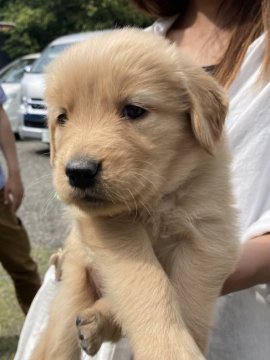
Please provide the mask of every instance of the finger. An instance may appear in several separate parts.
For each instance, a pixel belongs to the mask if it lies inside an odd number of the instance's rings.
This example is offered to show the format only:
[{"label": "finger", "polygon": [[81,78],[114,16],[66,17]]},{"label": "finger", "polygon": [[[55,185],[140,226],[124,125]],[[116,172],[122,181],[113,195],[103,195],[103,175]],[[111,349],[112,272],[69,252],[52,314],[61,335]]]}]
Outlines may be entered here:
[{"label": "finger", "polygon": [[20,196],[13,196],[13,199],[11,207],[12,207],[12,211],[15,213],[18,209],[20,206],[22,201],[22,197]]},{"label": "finger", "polygon": [[4,188],[4,205],[8,205],[10,202],[10,191],[8,187],[6,185]]},{"label": "finger", "polygon": [[10,204],[12,205],[10,207],[12,212],[15,213],[16,211],[16,203],[14,198],[13,198]]}]

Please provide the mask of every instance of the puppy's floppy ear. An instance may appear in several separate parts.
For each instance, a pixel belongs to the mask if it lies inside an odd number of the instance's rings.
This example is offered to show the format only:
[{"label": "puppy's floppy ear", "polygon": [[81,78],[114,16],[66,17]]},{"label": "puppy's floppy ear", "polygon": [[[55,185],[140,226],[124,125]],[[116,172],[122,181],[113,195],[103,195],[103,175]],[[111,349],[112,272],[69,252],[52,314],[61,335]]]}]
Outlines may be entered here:
[{"label": "puppy's floppy ear", "polygon": [[186,85],[187,87],[190,105],[190,116],[191,126],[195,137],[199,143],[209,154],[213,154],[217,142],[221,136],[228,108],[228,101],[224,91],[212,77],[200,69],[192,68],[187,77],[186,78]]}]

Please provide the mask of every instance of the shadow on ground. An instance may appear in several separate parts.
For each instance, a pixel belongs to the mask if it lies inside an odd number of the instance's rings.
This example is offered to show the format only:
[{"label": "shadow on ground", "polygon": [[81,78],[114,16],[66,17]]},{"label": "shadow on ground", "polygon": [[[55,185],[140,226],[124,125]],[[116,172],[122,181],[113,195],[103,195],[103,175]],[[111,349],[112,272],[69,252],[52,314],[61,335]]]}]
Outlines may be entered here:
[{"label": "shadow on ground", "polygon": [[20,337],[13,335],[15,336],[8,336],[0,337],[0,359],[3,360],[12,360],[14,357],[16,351],[19,338]]},{"label": "shadow on ground", "polygon": [[51,156],[50,155],[49,147],[47,148],[36,150],[35,149],[34,154],[43,156],[47,157]]}]

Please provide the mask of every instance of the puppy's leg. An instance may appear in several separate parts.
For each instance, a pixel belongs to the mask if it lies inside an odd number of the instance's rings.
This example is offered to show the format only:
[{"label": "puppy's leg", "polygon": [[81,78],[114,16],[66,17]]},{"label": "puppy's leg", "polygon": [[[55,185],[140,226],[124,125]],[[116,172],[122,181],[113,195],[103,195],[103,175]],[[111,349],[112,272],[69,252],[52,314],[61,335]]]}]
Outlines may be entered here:
[{"label": "puppy's leg", "polygon": [[82,239],[87,242],[87,238],[91,239],[91,248],[94,249],[97,268],[103,283],[103,289],[117,321],[121,324],[124,332],[130,339],[135,358],[139,360],[192,360],[200,360],[204,359],[186,326],[178,309],[177,296],[168,278],[157,259],[154,253],[149,237],[143,228],[137,224],[123,221],[118,223],[114,220],[96,220],[87,226],[81,223],[80,230]]},{"label": "puppy's leg", "polygon": [[[226,254],[226,250],[221,248],[219,249],[215,246],[207,246],[197,247],[189,241],[184,241],[170,254],[166,254],[166,264],[164,267],[168,273],[177,292],[179,298],[179,302],[184,320],[197,344],[203,353],[207,353],[208,337],[213,318],[214,309],[221,290],[222,284],[233,269],[236,257],[236,253]],[[204,239],[206,244],[208,239]]]},{"label": "puppy's leg", "polygon": [[120,326],[116,323],[113,317],[108,304],[105,298],[100,298],[102,299],[97,300],[93,306],[80,313],[77,318],[76,325],[77,323],[79,341],[81,346],[86,353],[92,356],[96,354],[104,341],[110,341],[115,342],[119,340],[121,336],[121,330]]},{"label": "puppy's leg", "polygon": [[63,272],[62,279],[59,290],[53,302],[47,326],[40,338],[31,358],[31,360],[73,360],[80,359],[81,352],[77,338],[76,319],[77,313],[91,306],[94,301],[90,289],[88,277],[88,272],[86,269],[86,262],[83,253],[77,245],[75,240],[72,244],[67,244],[63,266]]}]

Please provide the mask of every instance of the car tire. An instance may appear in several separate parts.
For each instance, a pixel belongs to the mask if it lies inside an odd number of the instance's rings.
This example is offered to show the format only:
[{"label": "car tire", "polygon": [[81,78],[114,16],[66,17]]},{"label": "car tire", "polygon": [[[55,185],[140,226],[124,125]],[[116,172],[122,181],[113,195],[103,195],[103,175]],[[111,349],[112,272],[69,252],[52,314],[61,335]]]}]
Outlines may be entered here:
[{"label": "car tire", "polygon": [[19,133],[17,132],[14,133],[14,134],[16,141],[18,141],[22,140],[22,139]]}]

